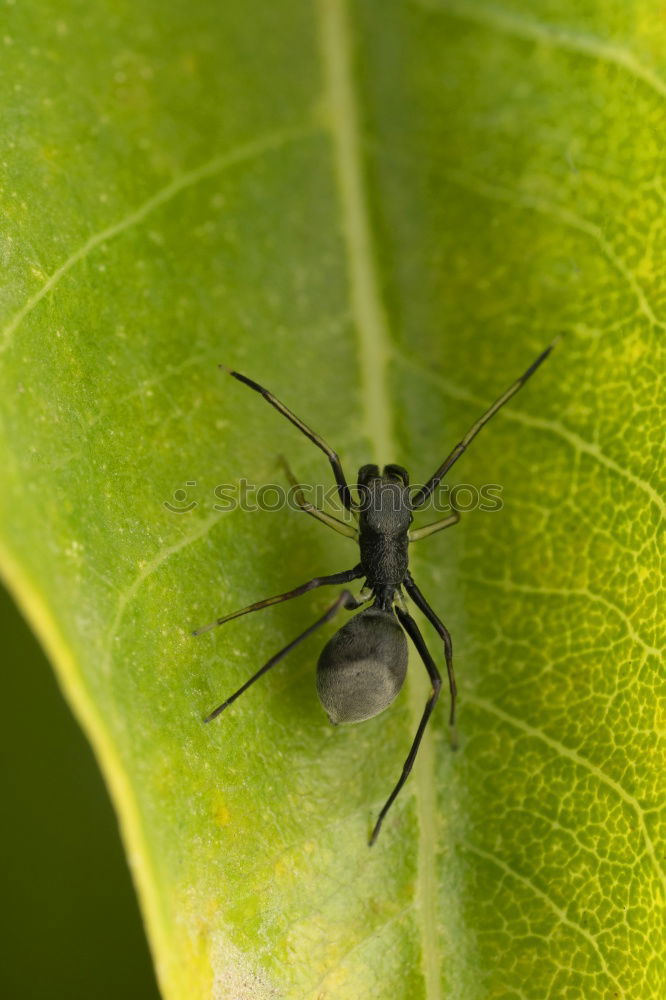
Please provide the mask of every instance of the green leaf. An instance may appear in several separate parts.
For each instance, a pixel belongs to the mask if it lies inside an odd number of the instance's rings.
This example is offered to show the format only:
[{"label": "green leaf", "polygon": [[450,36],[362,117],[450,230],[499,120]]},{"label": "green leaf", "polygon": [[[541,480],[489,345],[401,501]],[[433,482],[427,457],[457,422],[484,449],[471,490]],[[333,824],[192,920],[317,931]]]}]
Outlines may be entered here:
[{"label": "green leaf", "polygon": [[[120,819],[164,995],[169,998],[447,998],[658,997],[666,990],[661,923],[664,887],[662,626],[659,618],[660,400],[664,337],[662,140],[666,25],[658,3],[380,2],[52,2],[4,7],[4,150],[2,168],[1,569],[47,649],[104,770]],[[354,565],[354,544],[294,511],[215,509],[217,485],[285,483],[276,456],[286,452],[301,480],[330,483],[326,459],[256,396],[217,369],[227,363],[266,383],[341,452],[349,477],[366,460],[403,462],[421,483],[486,407],[560,330],[568,331],[551,358],[458,462],[452,482],[501,485],[501,511],[470,510],[458,527],[413,546],[412,572],[453,633],[460,700],[458,754],[449,750],[445,703],[439,707],[415,769],[371,851],[366,836],[401,767],[428,692],[426,673],[414,659],[407,688],[389,712],[361,726],[331,729],[315,698],[313,668],[326,634],[309,640],[209,727],[201,717],[327,608],[332,594],[319,592],[192,639],[190,628],[314,576]],[[442,663],[442,649],[424,622],[431,649]]]}]

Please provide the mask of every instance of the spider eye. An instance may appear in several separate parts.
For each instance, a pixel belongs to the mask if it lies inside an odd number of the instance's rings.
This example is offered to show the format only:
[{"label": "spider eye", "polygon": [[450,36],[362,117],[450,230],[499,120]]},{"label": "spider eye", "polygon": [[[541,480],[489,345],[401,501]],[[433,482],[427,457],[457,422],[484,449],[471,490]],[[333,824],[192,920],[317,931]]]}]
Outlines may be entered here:
[{"label": "spider eye", "polygon": [[383,471],[385,476],[394,479],[401,481],[404,486],[409,486],[409,475],[406,469],[400,465],[390,464],[385,466]]},{"label": "spider eye", "polygon": [[379,466],[372,464],[367,464],[360,467],[358,474],[358,485],[361,486],[365,485],[372,479],[380,477]]},{"label": "spider eye", "polygon": [[359,722],[378,715],[391,704],[399,692],[406,676],[408,656],[407,642],[404,632],[392,614],[373,608],[359,614],[344,626],[331,638],[322,651],[317,666],[317,689],[320,700],[333,724]]}]

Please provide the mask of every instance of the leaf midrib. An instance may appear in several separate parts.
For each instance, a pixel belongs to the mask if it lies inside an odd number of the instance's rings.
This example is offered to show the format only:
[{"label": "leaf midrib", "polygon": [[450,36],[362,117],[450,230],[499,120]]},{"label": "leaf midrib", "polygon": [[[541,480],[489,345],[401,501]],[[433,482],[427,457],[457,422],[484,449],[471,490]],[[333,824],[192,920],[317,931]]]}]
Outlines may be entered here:
[{"label": "leaf midrib", "polygon": [[[362,144],[357,109],[358,105],[352,62],[352,32],[347,0],[319,0],[318,8],[325,90],[340,203],[343,233],[347,254],[351,304],[359,346],[359,362],[365,436],[374,446],[376,457],[383,461],[393,461],[397,452],[394,438],[388,381],[388,366],[391,354],[391,340],[388,322],[381,295],[371,218],[363,167]],[[436,835],[435,823],[436,807],[434,750],[427,732],[411,780],[416,796],[419,834],[417,891],[420,903],[416,911],[420,926],[426,996],[432,1000],[440,1000],[441,994],[437,939],[437,905],[435,859]],[[423,699],[415,684],[411,683],[408,690],[412,728],[415,733],[423,711]]]}]

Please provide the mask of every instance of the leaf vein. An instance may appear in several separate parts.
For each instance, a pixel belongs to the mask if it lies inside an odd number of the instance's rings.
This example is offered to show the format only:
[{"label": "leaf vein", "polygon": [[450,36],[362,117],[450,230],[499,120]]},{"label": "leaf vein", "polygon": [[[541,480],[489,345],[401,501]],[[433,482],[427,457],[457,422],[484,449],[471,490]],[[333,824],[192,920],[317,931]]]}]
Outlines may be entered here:
[{"label": "leaf vein", "polygon": [[599,594],[594,593],[587,588],[550,588],[517,583],[507,578],[497,579],[468,576],[462,576],[461,579],[485,586],[495,587],[508,592],[523,593],[537,596],[578,597],[600,604],[621,619],[632,641],[641,646],[647,654],[661,657],[662,650],[648,644],[635,629],[627,613],[613,602]]},{"label": "leaf vein", "polygon": [[[536,417],[526,411],[514,408],[503,408],[498,419],[510,420],[538,430],[549,432],[561,438],[575,450],[591,457],[644,492],[657,507],[662,515],[666,515],[666,503],[657,490],[647,481],[625,468],[603,453],[597,444],[587,441],[580,435],[563,426],[559,421]],[[404,367],[430,382],[451,398],[470,403],[482,407],[486,406],[487,402],[455,385],[434,371],[425,368],[394,348],[394,359]]]},{"label": "leaf vein", "polygon": [[[349,0],[320,0],[318,7],[326,93],[348,261],[350,294],[359,339],[360,373],[366,434],[382,460],[390,461],[394,453],[387,371],[391,355],[391,341],[387,316],[382,299],[369,205],[363,169],[363,139],[358,117],[352,56],[353,38]],[[441,999],[440,959],[437,934],[436,851],[436,801],[434,752],[430,735],[426,734],[420,752],[420,760],[413,776],[419,822],[417,891],[422,902],[419,908],[423,969],[427,995],[432,1000]],[[411,715],[418,720],[422,711],[415,685],[409,687]]]},{"label": "leaf vein", "polygon": [[139,590],[151,576],[155,574],[170,557],[205,537],[223,516],[219,513],[201,522],[195,530],[185,535],[174,544],[163,549],[141,569],[131,584],[123,591],[117,604],[115,613],[105,639],[104,650],[101,666],[101,670],[104,675],[109,675],[113,656],[113,643],[119,631],[120,625],[127,609]]},{"label": "leaf vein", "polygon": [[303,129],[286,130],[275,132],[215,157],[198,167],[179,175],[125,217],[92,235],[60,265],[56,269],[36,292],[31,295],[9,320],[0,333],[0,355],[10,347],[14,334],[24,319],[73,267],[101,245],[140,223],[150,214],[185,190],[226,169],[310,134],[313,130]]},{"label": "leaf vein", "polygon": [[567,916],[566,912],[560,907],[541,889],[529,878],[517,871],[502,859],[491,853],[467,842],[462,842],[463,849],[492,863],[506,875],[514,879],[531,891],[555,913],[561,923],[572,929],[587,940],[598,957],[600,965],[604,973],[620,992],[624,995],[619,983],[609,970],[606,960],[595,938],[590,932]]},{"label": "leaf vein", "polygon": [[508,713],[487,699],[471,694],[466,694],[465,700],[483,710],[496,716],[508,724],[543,742],[557,753],[590,772],[601,782],[611,789],[628,805],[633,809],[636,815],[647,852],[664,890],[666,891],[666,874],[660,864],[645,822],[646,813],[635,798],[630,794],[614,779],[609,776],[600,768],[574,750],[549,736],[542,730]]},{"label": "leaf vein", "polygon": [[457,170],[444,169],[442,174],[453,183],[464,189],[491,200],[499,201],[549,217],[564,226],[584,234],[597,244],[603,255],[624,280],[636,299],[641,313],[657,328],[666,329],[666,322],[659,319],[653,311],[644,290],[631,270],[609,242],[598,225],[561,206],[525,192],[513,190]]},{"label": "leaf vein", "polygon": [[[317,982],[302,995],[298,1000],[306,1000],[314,995],[328,978],[341,967],[343,962],[347,959],[354,953],[362,949],[366,944],[369,941],[383,933],[387,928],[398,921],[412,908],[408,904],[391,917],[385,920],[378,926],[373,927],[368,933],[355,940],[355,944],[344,952]],[[316,1000],[318,1000],[321,994],[317,993]]]},{"label": "leaf vein", "polygon": [[650,88],[661,98],[666,97],[666,83],[657,73],[642,65],[634,54],[625,47],[596,37],[542,22],[527,19],[511,12],[491,5],[473,5],[447,0],[446,6],[424,0],[413,0],[416,6],[430,12],[442,14],[497,29],[500,33],[581,54],[595,60],[617,66]]}]

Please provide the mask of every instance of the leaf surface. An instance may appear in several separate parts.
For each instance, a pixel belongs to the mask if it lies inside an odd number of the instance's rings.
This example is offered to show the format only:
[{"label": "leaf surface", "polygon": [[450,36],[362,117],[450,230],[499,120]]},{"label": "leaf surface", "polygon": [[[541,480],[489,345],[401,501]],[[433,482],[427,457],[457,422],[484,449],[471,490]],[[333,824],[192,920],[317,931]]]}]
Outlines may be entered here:
[{"label": "leaf surface", "polygon": [[[116,804],[164,995],[169,998],[448,998],[658,997],[666,986],[661,933],[664,889],[662,625],[658,545],[663,509],[663,218],[664,20],[659,4],[379,2],[81,3],[8,6],[1,82],[7,110],[2,170],[1,563],[96,750]],[[267,384],[341,452],[349,478],[364,461],[401,462],[422,483],[485,408],[562,329],[568,332],[542,370],[482,434],[456,468],[451,483],[500,489],[501,510],[470,509],[458,527],[413,546],[414,577],[453,632],[460,693],[459,752],[451,754],[442,704],[412,775],[371,852],[365,838],[399,772],[428,693],[425,672],[414,659],[407,688],[388,713],[360,726],[331,729],[315,698],[313,668],[326,634],[309,640],[209,727],[201,718],[325,609],[334,597],[321,591],[193,639],[190,628],[315,576],[355,565],[354,545],[293,510],[271,511],[276,492],[256,493],[261,484],[287,485],[276,456],[286,452],[300,480],[330,484],[325,458],[256,396],[217,369],[224,362]],[[423,622],[433,654],[443,653]]]}]

